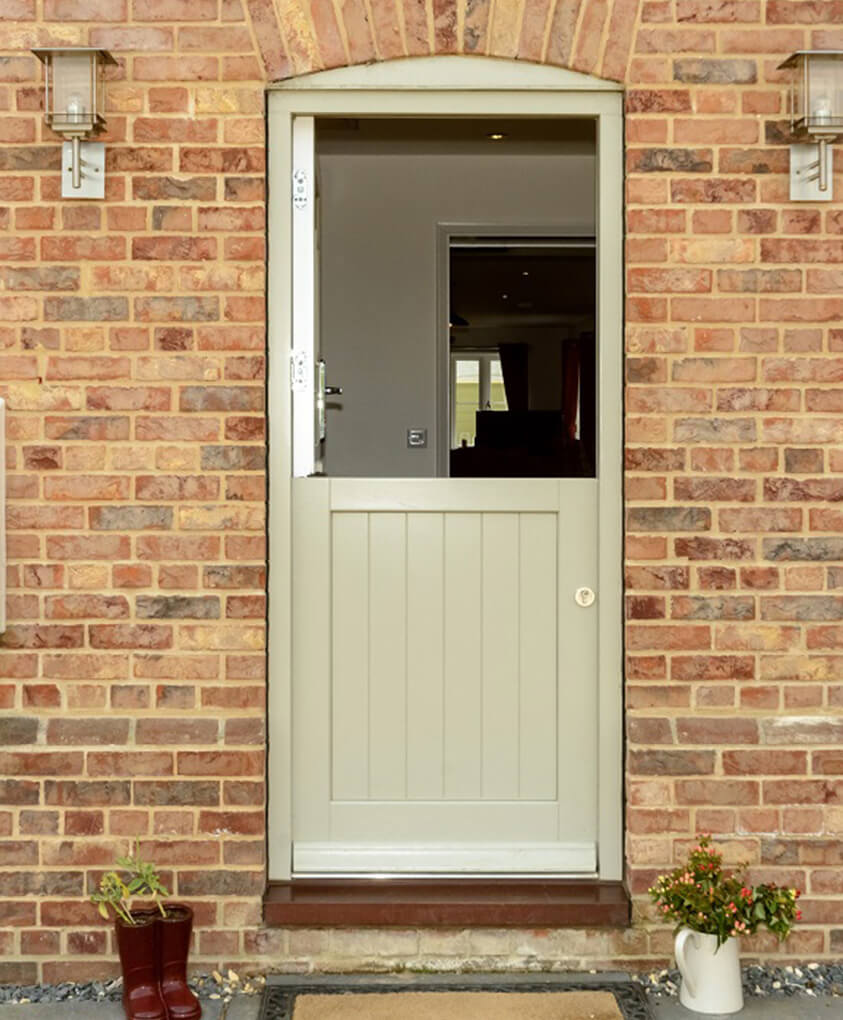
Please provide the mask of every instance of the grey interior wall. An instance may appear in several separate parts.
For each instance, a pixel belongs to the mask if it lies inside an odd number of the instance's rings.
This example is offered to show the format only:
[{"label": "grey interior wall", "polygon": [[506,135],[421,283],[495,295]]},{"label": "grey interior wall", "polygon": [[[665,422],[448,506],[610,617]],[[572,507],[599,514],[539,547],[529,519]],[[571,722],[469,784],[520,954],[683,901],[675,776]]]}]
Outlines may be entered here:
[{"label": "grey interior wall", "polygon": [[[434,475],[437,429],[449,426],[435,420],[437,358],[436,287],[437,224],[495,224],[502,228],[554,224],[561,232],[584,233],[594,232],[594,157],[585,153],[508,155],[495,152],[489,155],[324,154],[319,157],[320,228],[320,336],[329,384],[343,386],[343,394],[329,410],[325,470],[335,476],[414,477]],[[427,449],[406,449],[406,430],[411,427],[427,427],[429,439]]]}]

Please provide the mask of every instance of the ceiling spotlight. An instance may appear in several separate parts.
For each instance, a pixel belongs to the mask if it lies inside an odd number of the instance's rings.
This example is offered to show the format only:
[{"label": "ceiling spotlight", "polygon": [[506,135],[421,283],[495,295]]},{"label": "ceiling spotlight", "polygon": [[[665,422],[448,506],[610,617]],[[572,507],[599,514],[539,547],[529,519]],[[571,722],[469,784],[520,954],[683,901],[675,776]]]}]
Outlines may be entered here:
[{"label": "ceiling spotlight", "polygon": [[506,136],[506,134],[501,132],[491,132],[486,135],[490,140],[497,141],[503,140]]},{"label": "ceiling spotlight", "polygon": [[502,299],[506,300],[510,296],[506,293],[502,293]]},{"label": "ceiling spotlight", "polygon": [[529,271],[525,270],[521,273],[522,277],[528,277],[529,275]]}]

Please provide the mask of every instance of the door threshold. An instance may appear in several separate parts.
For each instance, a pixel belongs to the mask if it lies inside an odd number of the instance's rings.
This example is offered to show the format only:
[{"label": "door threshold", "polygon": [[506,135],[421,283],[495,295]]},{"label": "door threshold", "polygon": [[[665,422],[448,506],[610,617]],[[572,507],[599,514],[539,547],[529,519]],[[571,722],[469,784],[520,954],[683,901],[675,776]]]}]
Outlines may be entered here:
[{"label": "door threshold", "polygon": [[387,881],[368,878],[295,879],[291,881],[270,881],[264,899],[264,923],[270,927],[355,927],[359,926],[428,927],[623,927],[629,925],[630,901],[623,882],[586,879],[482,878],[443,879],[391,878]]}]

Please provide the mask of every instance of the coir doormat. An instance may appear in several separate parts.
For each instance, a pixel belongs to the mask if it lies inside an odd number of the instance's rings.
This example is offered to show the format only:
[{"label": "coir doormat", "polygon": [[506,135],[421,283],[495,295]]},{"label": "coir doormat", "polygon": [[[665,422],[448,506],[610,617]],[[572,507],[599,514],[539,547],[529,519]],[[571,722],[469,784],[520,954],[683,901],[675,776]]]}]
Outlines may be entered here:
[{"label": "coir doormat", "polygon": [[367,984],[356,981],[346,983],[303,981],[277,986],[267,985],[259,1020],[652,1020],[645,993],[639,985],[627,981],[589,982],[566,981],[504,982],[462,983],[457,979],[446,983],[412,982]]}]

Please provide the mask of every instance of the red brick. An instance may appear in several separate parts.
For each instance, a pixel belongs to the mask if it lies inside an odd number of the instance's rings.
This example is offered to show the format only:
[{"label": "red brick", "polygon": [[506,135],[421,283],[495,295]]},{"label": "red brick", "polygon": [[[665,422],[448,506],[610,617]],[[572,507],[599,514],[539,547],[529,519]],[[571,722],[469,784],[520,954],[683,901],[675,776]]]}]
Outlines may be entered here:
[{"label": "red brick", "polygon": [[824,780],[789,780],[768,780],[763,782],[762,787],[764,803],[780,805],[795,804],[839,803],[840,798],[836,783],[830,783]]},{"label": "red brick", "polygon": [[[202,142],[216,142],[218,132],[218,124],[214,118],[139,118],[134,119],[133,136],[136,142],[159,142],[166,141],[179,143]],[[134,60],[135,73],[139,80],[155,80],[155,72],[159,72],[162,78],[203,79],[216,77],[216,59],[185,56],[173,57],[139,57]],[[167,73],[175,70],[177,64],[180,74]]]},{"label": "red brick", "polygon": [[129,726],[129,719],[50,719],[47,725],[47,743],[56,745],[95,746],[105,744],[125,744],[128,738]]},{"label": "red brick", "polygon": [[155,719],[139,719],[136,724],[136,740],[138,744],[165,744],[169,746],[178,746],[182,744],[216,744],[218,735],[218,723],[212,719],[198,719],[194,720],[179,718],[166,719],[157,716]]},{"label": "red brick", "polygon": [[628,760],[628,771],[633,775],[679,776],[713,774],[716,754],[712,751],[692,750],[677,750],[660,748],[647,750],[630,749]]},{"label": "red brick", "polygon": [[21,948],[22,955],[45,955],[58,956],[60,951],[60,935],[58,931],[24,930],[20,932]]},{"label": "red brick", "polygon": [[129,603],[123,596],[111,595],[80,594],[74,595],[47,596],[44,606],[47,619],[78,619],[91,617],[110,618],[120,618],[129,616]]},{"label": "red brick", "polygon": [[258,775],[263,773],[263,753],[259,751],[201,751],[191,752],[178,752],[177,772],[181,775],[239,776]]},{"label": "red brick", "polygon": [[89,626],[89,631],[91,646],[95,648],[162,649],[171,647],[173,643],[172,627],[150,624],[117,624],[113,625],[99,624]]},{"label": "red brick", "polygon": [[214,238],[168,237],[136,238],[132,239],[131,257],[136,260],[197,261],[215,259],[217,255],[217,242]]},{"label": "red brick", "polygon": [[732,231],[733,211],[726,209],[702,209],[694,212],[692,216],[692,224],[694,233],[728,233]]},{"label": "red brick", "polygon": [[162,776],[171,775],[174,770],[174,757],[170,751],[125,751],[115,752],[93,751],[87,755],[87,773],[91,776]]},{"label": "red brick", "polygon": [[676,269],[631,269],[628,274],[628,289],[630,293],[643,292],[688,292],[697,293],[710,291],[712,287],[712,275],[710,270],[678,268]]},{"label": "red brick", "polygon": [[686,833],[690,827],[690,812],[686,809],[648,809],[632,808],[627,813],[627,823],[629,832],[636,835],[672,833]]},{"label": "red brick", "polygon": [[707,746],[755,743],[759,742],[757,725],[753,720],[733,718],[709,717],[680,718],[676,722],[677,735],[680,743],[703,744]]},{"label": "red brick", "polygon": [[[135,81],[213,81],[219,78],[219,63],[216,57],[191,55],[157,56],[139,56],[133,59]],[[163,123],[157,126],[150,118],[137,118],[134,123],[134,137],[135,141],[164,140],[191,142],[205,141],[212,142],[217,140],[216,121],[207,122],[212,126],[203,125],[200,121],[198,128],[192,129],[188,120],[175,121],[171,124]]]},{"label": "red brick", "polygon": [[676,783],[676,798],[679,804],[700,805],[751,805],[759,803],[759,783],[755,781],[716,779],[703,780],[699,779],[679,779]]},{"label": "red brick", "polygon": [[144,536],[137,538],[137,555],[142,560],[195,560],[204,561],[217,559],[220,549],[220,539],[215,536]]}]

